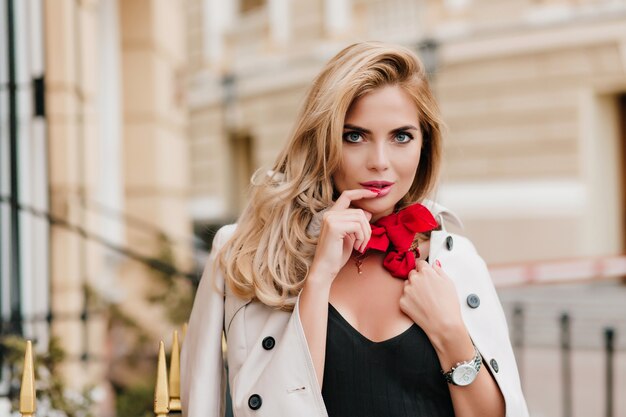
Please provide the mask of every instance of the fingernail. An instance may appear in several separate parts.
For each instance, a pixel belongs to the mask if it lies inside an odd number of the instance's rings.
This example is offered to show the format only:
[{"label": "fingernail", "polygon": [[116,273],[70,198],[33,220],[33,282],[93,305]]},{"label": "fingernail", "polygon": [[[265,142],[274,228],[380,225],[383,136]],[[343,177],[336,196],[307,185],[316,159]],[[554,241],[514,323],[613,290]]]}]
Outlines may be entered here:
[{"label": "fingernail", "polygon": [[436,260],[435,263],[438,267],[441,267],[441,264],[439,260]]}]

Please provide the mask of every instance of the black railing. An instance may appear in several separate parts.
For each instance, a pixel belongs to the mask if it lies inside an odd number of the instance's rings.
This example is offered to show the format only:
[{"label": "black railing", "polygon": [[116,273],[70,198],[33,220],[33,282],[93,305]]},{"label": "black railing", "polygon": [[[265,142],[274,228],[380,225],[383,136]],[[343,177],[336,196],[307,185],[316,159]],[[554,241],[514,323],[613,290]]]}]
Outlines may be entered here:
[{"label": "black railing", "polygon": [[605,343],[604,345],[606,354],[605,367],[605,417],[614,417],[614,406],[613,408],[614,401],[613,397],[614,393],[614,360],[613,360],[615,348],[614,344],[615,338],[615,329],[608,327],[604,329],[604,335]]},{"label": "black railing", "polygon": [[20,322],[18,318],[21,314],[20,246],[19,212],[16,202],[19,196],[18,175],[18,118],[17,109],[18,105],[16,47],[16,32],[13,0],[7,0],[7,43],[8,95],[9,167],[8,173],[10,178],[9,187],[10,194],[16,198],[9,200],[9,206],[11,251],[9,255],[10,275],[9,283],[11,324],[13,332],[21,334]]},{"label": "black railing", "polygon": [[[573,367],[577,365],[572,357],[573,345],[573,334],[572,317],[569,312],[562,312],[558,318],[558,349],[560,361],[560,379],[561,395],[558,399],[561,403],[562,416],[569,417],[574,415],[573,391],[574,379],[572,373]],[[615,371],[614,354],[615,356],[617,331],[614,327],[603,327],[599,326],[597,336],[605,358],[604,377],[604,415],[599,411],[594,415],[603,415],[607,417],[614,417]],[[520,371],[520,376],[523,384],[526,379],[522,372],[525,368],[524,355],[525,347],[530,347],[525,334],[526,322],[525,307],[521,304],[515,304],[512,311],[511,322],[511,338]],[[588,376],[578,373],[577,378],[585,378]]]},{"label": "black railing", "polygon": [[571,365],[571,328],[570,317],[568,313],[563,313],[560,318],[560,338],[561,360],[561,367],[562,389],[563,393],[562,397],[563,417],[572,417],[572,388]]}]

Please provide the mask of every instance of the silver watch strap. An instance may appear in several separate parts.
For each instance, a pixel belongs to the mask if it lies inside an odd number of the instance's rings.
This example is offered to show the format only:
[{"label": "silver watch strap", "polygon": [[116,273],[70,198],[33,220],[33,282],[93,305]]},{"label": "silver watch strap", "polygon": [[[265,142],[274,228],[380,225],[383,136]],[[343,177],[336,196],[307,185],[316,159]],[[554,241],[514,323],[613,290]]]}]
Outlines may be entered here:
[{"label": "silver watch strap", "polygon": [[458,362],[447,372],[442,369],[441,371],[446,381],[451,384],[456,385],[453,380],[452,377],[453,372],[461,365],[470,365],[475,369],[477,373],[480,369],[482,362],[482,356],[474,344],[474,351],[475,353],[473,358],[467,361]]}]

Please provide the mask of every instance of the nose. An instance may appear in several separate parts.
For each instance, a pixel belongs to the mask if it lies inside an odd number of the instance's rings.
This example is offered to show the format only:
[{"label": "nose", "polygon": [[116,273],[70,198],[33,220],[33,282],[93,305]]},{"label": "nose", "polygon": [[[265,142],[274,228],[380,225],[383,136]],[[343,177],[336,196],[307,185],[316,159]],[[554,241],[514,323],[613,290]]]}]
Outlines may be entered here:
[{"label": "nose", "polygon": [[388,150],[385,141],[376,141],[372,143],[368,153],[367,168],[373,170],[382,171],[386,170],[389,166],[389,159]]}]

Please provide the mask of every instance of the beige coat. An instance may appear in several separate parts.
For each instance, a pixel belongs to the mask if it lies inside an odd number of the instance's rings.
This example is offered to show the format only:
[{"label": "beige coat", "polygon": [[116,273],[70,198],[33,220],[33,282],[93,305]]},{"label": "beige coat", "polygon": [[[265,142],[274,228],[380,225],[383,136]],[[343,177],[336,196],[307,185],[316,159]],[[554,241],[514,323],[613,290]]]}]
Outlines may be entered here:
[{"label": "beige coat", "polygon": [[[322,417],[327,414],[299,315],[298,296],[293,313],[274,310],[257,301],[238,299],[227,290],[223,295],[224,281],[222,273],[218,271],[214,275],[219,291],[214,291],[211,280],[215,252],[230,238],[236,225],[228,225],[220,229],[214,239],[214,248],[209,258],[198,289],[182,350],[181,367],[181,397],[184,417],[215,417],[224,415],[224,395],[226,382],[222,353],[222,333],[224,329],[228,341],[227,358],[230,389],[234,417],[259,416],[279,417],[283,416]],[[517,368],[503,311],[484,262],[468,239],[448,232],[443,228],[431,234],[429,263],[440,260],[456,287],[465,324],[474,343],[483,356],[484,364],[495,378],[505,399],[507,417],[527,417],[528,412],[522,392]],[[430,209],[444,227],[443,220],[455,220],[454,215],[441,206],[431,203]],[[472,308],[468,299],[471,294],[474,307],[478,296],[479,306]]]}]

